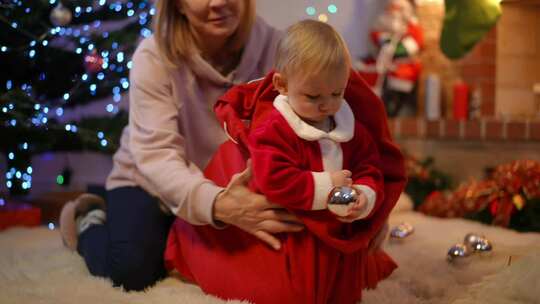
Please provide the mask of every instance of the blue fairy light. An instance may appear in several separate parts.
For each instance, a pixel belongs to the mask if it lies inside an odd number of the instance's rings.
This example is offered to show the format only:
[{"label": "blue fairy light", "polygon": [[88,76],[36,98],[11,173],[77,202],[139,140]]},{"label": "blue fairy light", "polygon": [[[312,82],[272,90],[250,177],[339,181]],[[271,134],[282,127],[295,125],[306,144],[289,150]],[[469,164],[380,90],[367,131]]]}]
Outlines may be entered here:
[{"label": "blue fairy light", "polygon": [[112,104],[108,104],[106,107],[106,111],[110,113],[112,113],[114,109],[114,106]]},{"label": "blue fairy light", "polygon": [[27,150],[28,148],[28,143],[26,142],[24,142],[22,146],[23,151],[24,150]]},{"label": "blue fairy light", "polygon": [[66,124],[65,126],[65,130],[67,131],[71,131],[72,126],[70,124]]},{"label": "blue fairy light", "polygon": [[7,80],[6,84],[6,88],[7,90],[11,90],[12,86],[12,82],[11,80]]},{"label": "blue fairy light", "polygon": [[117,103],[120,102],[121,98],[121,95],[119,94],[114,94],[113,97],[113,101]]},{"label": "blue fairy light", "polygon": [[34,169],[30,166],[27,167],[27,172],[28,174],[32,174],[33,170]]},{"label": "blue fairy light", "polygon": [[89,87],[90,91],[96,91],[97,87],[96,84],[91,84]]},{"label": "blue fairy light", "polygon": [[127,16],[130,17],[134,15],[135,11],[133,9],[129,9],[127,12]]},{"label": "blue fairy light", "polygon": [[88,79],[88,75],[86,73],[82,75],[81,76],[81,80],[86,81]]},{"label": "blue fairy light", "polygon": [[328,7],[328,12],[333,14],[337,13],[337,6],[333,4],[330,4]]},{"label": "blue fairy light", "polygon": [[99,80],[103,80],[105,75],[104,74],[103,72],[99,72],[97,75],[97,79]]},{"label": "blue fairy light", "polygon": [[14,119],[13,118],[10,122],[11,126],[15,127],[17,123],[18,122]]},{"label": "blue fairy light", "polygon": [[99,139],[103,139],[104,137],[104,133],[102,131],[98,131],[100,132],[97,132],[97,136]]},{"label": "blue fairy light", "polygon": [[316,9],[312,6],[310,6],[306,8],[306,13],[311,16],[315,15],[316,13]]},{"label": "blue fairy light", "polygon": [[2,52],[7,52],[8,48],[6,46],[2,46],[0,49]]},{"label": "blue fairy light", "polygon": [[126,67],[129,69],[133,68],[132,67],[132,61],[131,60],[127,62]]},{"label": "blue fairy light", "polygon": [[36,51],[32,49],[31,51],[30,49],[28,56],[30,57],[28,58],[33,58],[35,56],[36,52]]},{"label": "blue fairy light", "polygon": [[12,186],[12,182],[8,180],[6,183],[7,188],[11,188]]},{"label": "blue fairy light", "polygon": [[66,101],[70,98],[70,94],[69,93],[65,93],[63,96],[63,99]]},{"label": "blue fairy light", "polygon": [[40,104],[36,104],[35,103],[34,108],[36,111],[40,109],[41,107],[41,105]]},{"label": "blue fairy light", "polygon": [[79,47],[74,51],[78,54],[81,54],[82,53],[82,49]]},{"label": "blue fairy light", "polygon": [[128,89],[129,85],[129,81],[127,79],[123,78],[122,77],[121,82],[122,88],[127,89]]},{"label": "blue fairy light", "polygon": [[141,36],[145,37],[145,38],[149,37],[152,33],[148,28],[142,28],[140,32]]},{"label": "blue fairy light", "polygon": [[13,160],[15,157],[14,153],[13,152],[9,152],[8,154],[8,158],[9,160]]},{"label": "blue fairy light", "polygon": [[118,52],[116,58],[117,62],[121,63],[122,62],[124,61],[124,53],[122,52]]},{"label": "blue fairy light", "polygon": [[58,116],[62,116],[64,112],[63,108],[60,107],[56,109],[56,115]]},{"label": "blue fairy light", "polygon": [[54,223],[50,222],[48,224],[48,229],[50,230],[54,230],[55,228],[55,227]]},{"label": "blue fairy light", "polygon": [[43,46],[47,46],[48,44],[48,40],[43,40],[42,43]]},{"label": "blue fairy light", "polygon": [[101,146],[106,147],[108,143],[106,139],[102,139],[100,142]]}]

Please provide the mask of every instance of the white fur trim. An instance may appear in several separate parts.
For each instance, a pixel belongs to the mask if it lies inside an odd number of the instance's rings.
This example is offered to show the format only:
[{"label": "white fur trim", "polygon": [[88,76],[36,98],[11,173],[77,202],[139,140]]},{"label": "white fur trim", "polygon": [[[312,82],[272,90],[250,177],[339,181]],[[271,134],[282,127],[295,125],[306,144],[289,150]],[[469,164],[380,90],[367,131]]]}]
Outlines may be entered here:
[{"label": "white fur trim", "polygon": [[362,192],[366,195],[367,199],[367,204],[365,209],[364,210],[356,219],[362,219],[368,216],[371,212],[373,210],[376,199],[376,194],[374,190],[368,186],[356,184],[352,186],[357,190]]},{"label": "white fur trim", "polygon": [[419,47],[417,41],[413,38],[409,36],[404,37],[401,42],[407,51],[408,55],[411,56],[417,54],[419,50]]},{"label": "white fur trim", "polygon": [[328,138],[337,142],[346,142],[352,139],[354,132],[354,116],[350,108],[345,100],[343,100],[342,105],[338,111],[334,116],[334,119],[336,126],[333,130],[327,133],[312,126],[302,120],[292,109],[288,102],[288,97],[283,95],[278,95],[273,102],[274,107],[279,111],[297,135],[305,140],[312,141]]},{"label": "white fur trim", "polygon": [[312,210],[321,210],[327,208],[327,204],[328,196],[332,188],[332,183],[329,172],[312,172],[314,183],[314,193],[312,206]]},{"label": "white fur trim", "polygon": [[324,171],[331,172],[342,170],[343,166],[343,152],[340,143],[333,141],[329,139],[320,139],[318,142],[320,147],[322,159],[323,167]]},{"label": "white fur trim", "polygon": [[389,76],[387,80],[388,82],[389,87],[390,87],[398,91],[405,92],[407,93],[412,91],[414,86],[414,82],[409,80],[400,79],[395,77],[391,77]]}]

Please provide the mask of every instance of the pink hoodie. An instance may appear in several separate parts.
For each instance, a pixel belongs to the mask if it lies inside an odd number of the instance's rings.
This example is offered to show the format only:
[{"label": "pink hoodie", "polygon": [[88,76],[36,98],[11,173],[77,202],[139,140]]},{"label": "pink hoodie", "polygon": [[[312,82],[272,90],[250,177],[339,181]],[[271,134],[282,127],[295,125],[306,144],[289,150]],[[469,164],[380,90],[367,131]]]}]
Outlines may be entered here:
[{"label": "pink hoodie", "polygon": [[130,103],[129,124],[125,127],[121,139],[121,144],[113,159],[113,168],[107,180],[106,186],[108,190],[125,186],[139,186],[160,199],[178,216],[193,224],[213,224],[212,209],[215,196],[222,189],[203,176],[202,171],[220,144],[224,142],[227,138],[213,111],[214,104],[231,86],[264,76],[273,66],[275,50],[281,33],[268,25],[262,19],[257,18],[239,64],[235,71],[226,76],[222,75],[198,55],[181,67],[176,69],[167,68],[161,60],[153,36],[143,40],[133,55],[133,65],[130,75]]}]

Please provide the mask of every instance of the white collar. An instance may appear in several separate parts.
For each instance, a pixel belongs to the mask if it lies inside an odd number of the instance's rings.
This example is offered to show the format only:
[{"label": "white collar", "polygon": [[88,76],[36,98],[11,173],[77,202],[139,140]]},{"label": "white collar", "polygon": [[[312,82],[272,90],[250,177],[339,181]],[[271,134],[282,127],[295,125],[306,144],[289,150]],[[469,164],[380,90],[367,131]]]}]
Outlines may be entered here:
[{"label": "white collar", "polygon": [[343,100],[341,107],[333,117],[335,122],[336,126],[331,132],[325,132],[314,127],[303,121],[292,109],[288,101],[288,97],[283,95],[279,95],[274,99],[273,106],[277,109],[297,135],[302,138],[309,141],[313,141],[327,138],[337,142],[346,142],[351,140],[354,134],[354,116],[351,109],[345,100]]}]

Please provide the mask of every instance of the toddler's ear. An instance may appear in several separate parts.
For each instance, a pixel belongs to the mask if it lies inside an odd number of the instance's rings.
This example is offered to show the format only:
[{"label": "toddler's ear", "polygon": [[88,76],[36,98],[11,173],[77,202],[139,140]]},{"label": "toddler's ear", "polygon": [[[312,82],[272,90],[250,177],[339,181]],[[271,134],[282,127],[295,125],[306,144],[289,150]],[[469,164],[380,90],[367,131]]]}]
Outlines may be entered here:
[{"label": "toddler's ear", "polygon": [[275,72],[272,78],[272,80],[273,84],[276,90],[282,95],[287,95],[287,83],[285,78],[282,74]]}]

